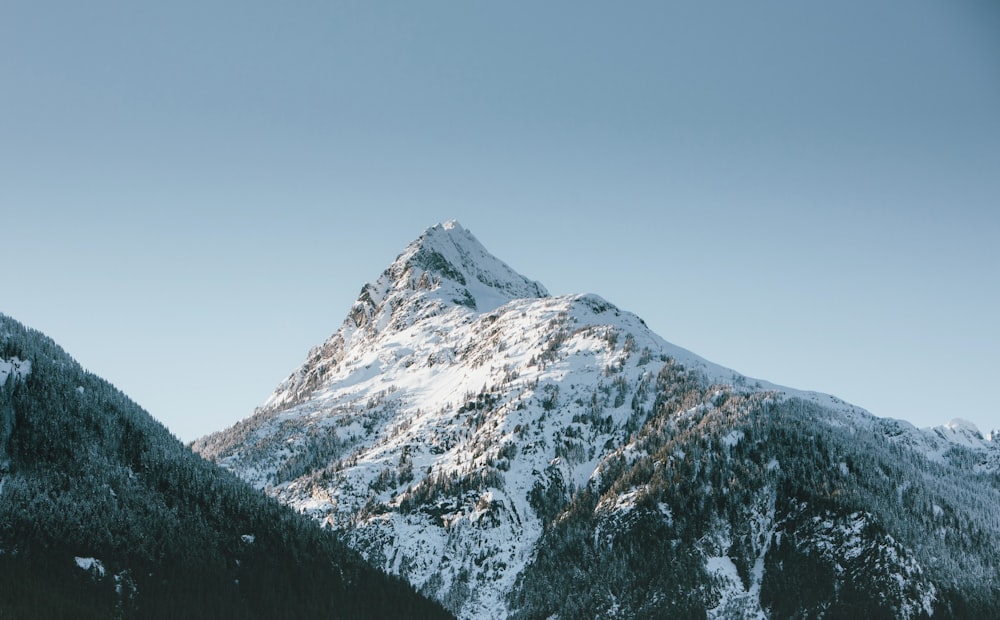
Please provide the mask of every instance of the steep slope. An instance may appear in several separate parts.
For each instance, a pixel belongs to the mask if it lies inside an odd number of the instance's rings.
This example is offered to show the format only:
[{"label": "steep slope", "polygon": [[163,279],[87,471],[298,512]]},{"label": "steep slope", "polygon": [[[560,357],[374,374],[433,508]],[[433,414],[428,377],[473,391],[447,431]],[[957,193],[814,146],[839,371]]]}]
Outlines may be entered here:
[{"label": "steep slope", "polygon": [[92,617],[203,618],[398,617],[403,614],[429,618],[448,617],[444,610],[416,595],[409,586],[374,570],[314,524],[265,497],[235,477],[193,454],[141,409],[106,382],[85,371],[51,340],[0,314],[0,558],[0,618]]},{"label": "steep slope", "polygon": [[[407,248],[376,282],[365,286],[342,327],[247,420],[196,443],[194,448],[281,500],[338,531],[372,563],[402,576],[464,618],[713,616],[785,617],[795,604],[804,616],[848,614],[854,605],[867,616],[916,617],[942,609],[959,616],[963,606],[998,602],[996,561],[998,524],[989,507],[1000,500],[996,445],[961,425],[923,432],[903,422],[882,420],[827,395],[798,392],[746,378],[663,341],[634,316],[591,294],[548,298],[541,286],[513,273],[456,223],[432,228]],[[939,534],[925,541],[930,525]],[[801,587],[806,597],[788,596]]]}]

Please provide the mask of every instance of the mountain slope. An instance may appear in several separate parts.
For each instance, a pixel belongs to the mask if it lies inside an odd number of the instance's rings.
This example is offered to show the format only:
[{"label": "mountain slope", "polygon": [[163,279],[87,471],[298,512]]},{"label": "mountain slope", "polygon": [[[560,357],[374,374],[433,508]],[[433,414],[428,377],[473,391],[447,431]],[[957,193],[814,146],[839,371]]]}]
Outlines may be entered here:
[{"label": "mountain slope", "polygon": [[548,297],[541,286],[513,273],[456,223],[431,228],[405,250],[377,281],[365,286],[343,325],[247,420],[195,443],[194,448],[294,508],[337,530],[372,563],[405,578],[464,618],[631,617],[671,616],[752,617],[862,613],[867,616],[914,617],[942,611],[955,615],[999,602],[997,563],[999,525],[990,507],[1000,502],[997,446],[961,424],[930,431],[872,416],[831,396],[795,391],[746,378],[666,342],[637,318],[594,295]]},{"label": "mountain slope", "polygon": [[199,618],[398,617],[403,613],[429,618],[448,617],[440,608],[417,596],[409,587],[378,572],[309,521],[266,498],[235,477],[194,455],[152,418],[111,385],[84,370],[50,339],[0,314],[0,534],[0,618],[90,617]]}]

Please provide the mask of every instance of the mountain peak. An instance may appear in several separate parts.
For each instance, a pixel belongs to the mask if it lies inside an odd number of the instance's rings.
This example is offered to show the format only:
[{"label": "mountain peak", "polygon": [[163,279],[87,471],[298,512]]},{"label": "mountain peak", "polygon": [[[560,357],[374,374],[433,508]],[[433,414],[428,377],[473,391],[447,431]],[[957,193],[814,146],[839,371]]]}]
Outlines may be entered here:
[{"label": "mountain peak", "polygon": [[542,285],[519,274],[491,253],[466,229],[455,220],[427,228],[422,235],[409,244],[377,280],[364,286],[345,323],[347,330],[355,328],[376,332],[392,326],[403,327],[458,306],[477,312],[489,312],[515,299],[547,297],[548,293]]},{"label": "mountain peak", "polygon": [[426,229],[417,239],[410,243],[388,268],[374,281],[364,285],[341,327],[322,345],[311,350],[305,363],[278,387],[263,407],[271,409],[299,402],[337,373],[350,351],[357,358],[364,357],[363,351],[372,349],[378,342],[431,318],[451,312],[463,312],[475,315],[490,312],[516,299],[550,297],[543,285],[521,275],[488,251],[473,234],[453,219]]},{"label": "mountain peak", "polygon": [[447,221],[432,228],[437,228],[438,226],[446,230],[457,229],[461,231],[465,231],[457,220],[452,219]]},{"label": "mountain peak", "polygon": [[410,289],[436,290],[443,287],[440,297],[481,312],[491,311],[513,299],[547,297],[548,293],[542,285],[519,274],[488,251],[472,233],[454,219],[431,227],[407,247],[386,273],[394,277],[394,284]]}]

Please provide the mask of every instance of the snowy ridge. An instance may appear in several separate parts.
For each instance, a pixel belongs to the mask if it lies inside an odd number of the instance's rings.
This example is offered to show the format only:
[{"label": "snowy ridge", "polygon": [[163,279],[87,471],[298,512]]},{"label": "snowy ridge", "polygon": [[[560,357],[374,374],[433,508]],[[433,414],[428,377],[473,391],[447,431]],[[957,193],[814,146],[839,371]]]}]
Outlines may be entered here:
[{"label": "snowy ridge", "polygon": [[[997,447],[963,422],[922,432],[900,421],[884,420],[829,395],[799,391],[748,378],[669,343],[650,331],[642,320],[595,295],[550,296],[541,285],[513,272],[455,221],[426,230],[377,280],[364,286],[341,327],[304,362],[248,420],[194,443],[194,448],[289,505],[344,533],[371,563],[405,578],[464,618],[507,618],[508,596],[535,555],[551,518],[539,504],[541,493],[569,497],[575,489],[599,484],[615,458],[627,465],[650,456],[630,442],[656,405],[660,377],[675,367],[721,401],[746,399],[748,411],[766,402],[805,401],[825,411],[824,423],[837,428],[877,433],[943,463],[958,449],[974,452],[986,471],[1000,471]],[[745,517],[754,526],[749,578],[740,576],[729,556],[733,533],[718,526],[713,545],[704,550],[705,569],[714,576],[712,617],[766,617],[760,598],[765,558],[783,523],[775,514],[773,494]],[[596,508],[604,532],[630,528],[646,490],[635,487],[603,500]],[[916,584],[897,593],[914,610],[924,610],[934,597],[933,586]],[[694,423],[714,408],[711,402],[686,403],[671,416]],[[917,575],[919,566],[897,545],[898,575]],[[744,432],[732,431],[720,439],[725,451],[739,448]],[[674,518],[669,507],[660,503],[658,517],[668,524]],[[766,471],[780,473],[782,465],[772,460]],[[851,552],[840,546],[831,559]]]},{"label": "snowy ridge", "polygon": [[989,437],[984,437],[975,425],[965,420],[956,419],[942,426],[919,429],[907,421],[895,419],[871,417],[867,427],[885,436],[895,443],[905,446],[925,456],[928,460],[938,463],[947,463],[952,458],[960,458],[967,452],[973,454],[978,462],[975,470],[986,473],[1000,473],[1000,445]]},{"label": "snowy ridge", "polygon": [[882,435],[921,454],[929,460],[938,463],[947,463],[951,457],[959,457],[963,451],[971,451],[979,461],[976,471],[1000,473],[1000,446],[990,434],[984,436],[973,422],[956,417],[944,425],[927,428],[918,428],[908,421],[891,418],[880,418],[865,410],[831,395],[793,389],[757,380],[754,384],[762,389],[773,390],[786,398],[797,398],[823,407],[832,413],[828,420],[831,425],[861,429]]}]

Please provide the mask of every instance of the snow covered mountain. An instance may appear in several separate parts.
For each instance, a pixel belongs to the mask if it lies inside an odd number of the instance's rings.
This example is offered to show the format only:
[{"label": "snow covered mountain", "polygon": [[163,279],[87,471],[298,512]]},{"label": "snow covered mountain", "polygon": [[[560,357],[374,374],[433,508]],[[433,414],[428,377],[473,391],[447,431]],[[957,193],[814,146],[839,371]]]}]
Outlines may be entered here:
[{"label": "snow covered mountain", "polygon": [[305,361],[250,418],[195,443],[194,449],[292,507],[339,531],[370,562],[404,578],[463,618],[688,617],[805,617],[862,612],[864,616],[911,617],[973,614],[999,601],[1000,449],[965,422],[929,430],[872,415],[831,396],[788,389],[744,377],[664,341],[635,316],[594,295],[549,296],[541,285],[515,273],[455,222],[428,228],[375,282],[365,285],[342,326]]}]

